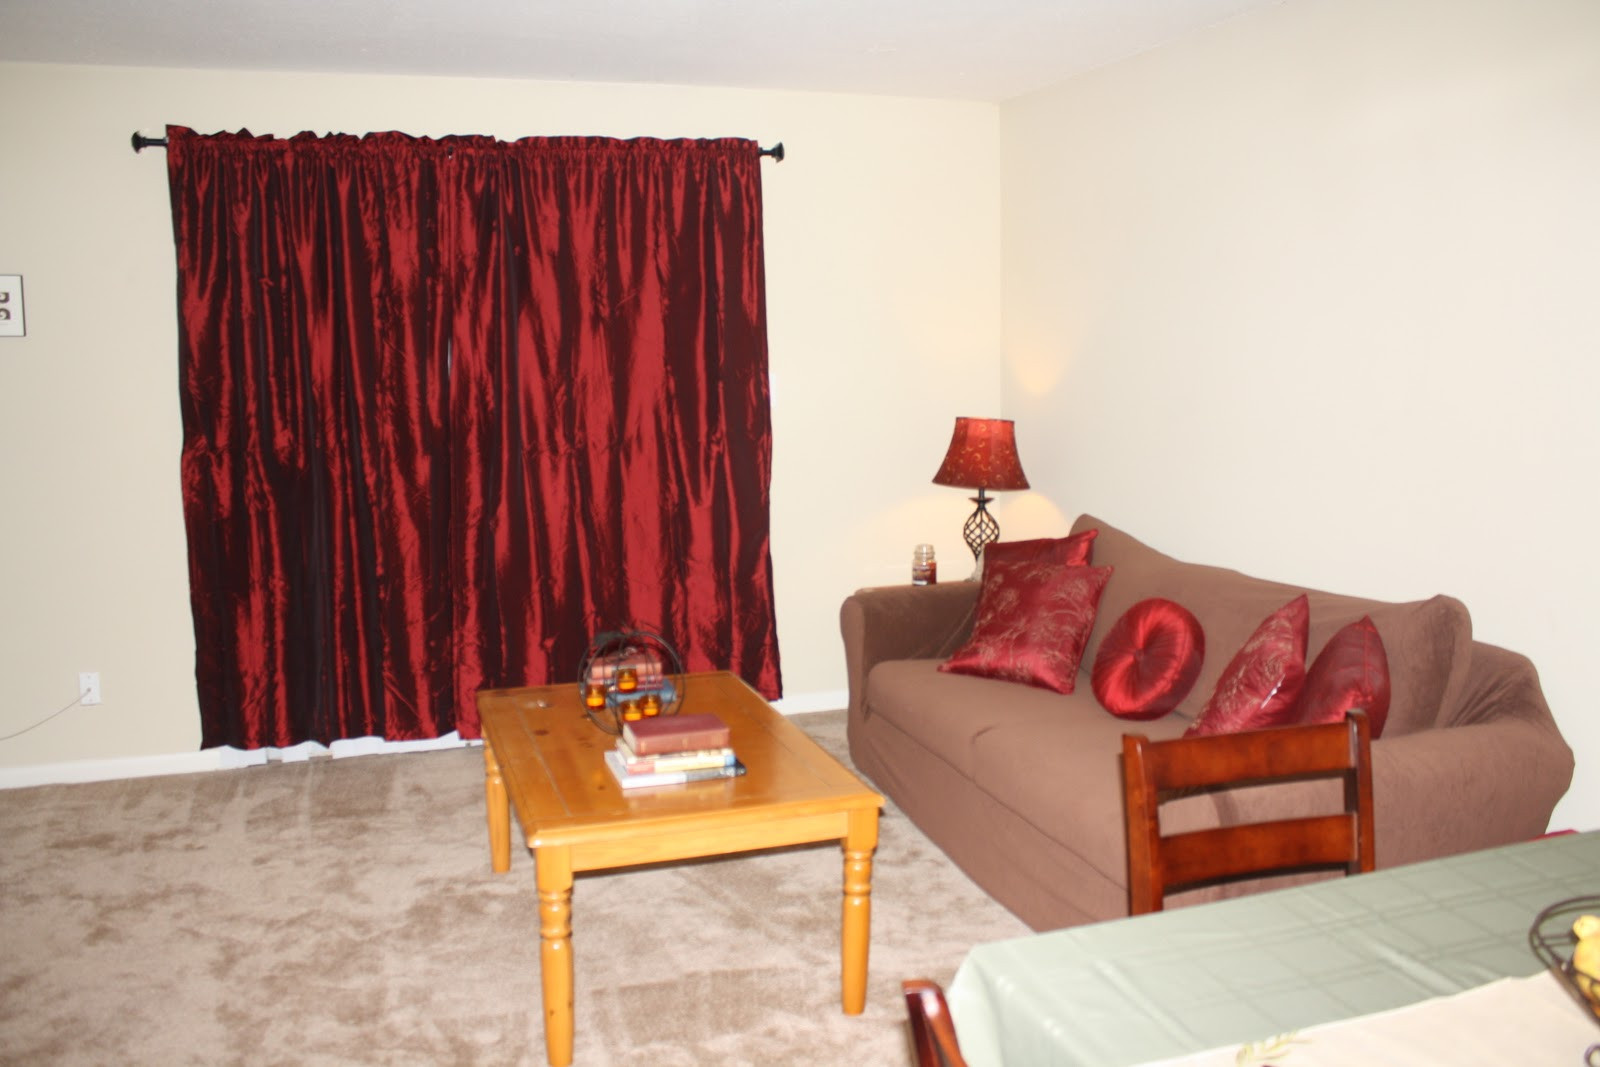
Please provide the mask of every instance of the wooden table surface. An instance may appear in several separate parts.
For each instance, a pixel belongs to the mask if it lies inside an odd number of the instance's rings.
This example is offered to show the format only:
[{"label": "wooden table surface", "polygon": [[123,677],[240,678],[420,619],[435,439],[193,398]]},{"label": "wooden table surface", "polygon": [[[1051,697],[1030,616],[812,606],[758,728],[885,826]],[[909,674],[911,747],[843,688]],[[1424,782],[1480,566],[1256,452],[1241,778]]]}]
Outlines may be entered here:
[{"label": "wooden table surface", "polygon": [[541,969],[548,1061],[555,1067],[571,1063],[573,1031],[570,891],[575,872],[834,840],[842,842],[844,853],[841,998],[844,1012],[855,1014],[864,1009],[870,921],[870,876],[881,798],[733,674],[715,672],[680,676],[683,713],[711,712],[729,725],[733,749],[748,771],[741,777],[623,791],[606,768],[603,756],[618,740],[592,724],[584,714],[577,684],[479,691],[478,702],[484,740],[487,814],[493,870],[504,873],[511,866],[510,817],[513,811],[535,861],[540,905]]}]

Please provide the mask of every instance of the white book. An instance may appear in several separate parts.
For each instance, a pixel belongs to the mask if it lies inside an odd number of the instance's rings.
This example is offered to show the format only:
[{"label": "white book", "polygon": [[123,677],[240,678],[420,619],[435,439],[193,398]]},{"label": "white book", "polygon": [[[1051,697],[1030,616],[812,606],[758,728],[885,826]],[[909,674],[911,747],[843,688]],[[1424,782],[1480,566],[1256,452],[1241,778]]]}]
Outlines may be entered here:
[{"label": "white book", "polygon": [[737,777],[745,773],[745,766],[736,760],[729,764],[721,766],[677,771],[634,774],[628,772],[619,753],[614,749],[604,752],[606,765],[623,790],[657,786],[674,785],[697,781]]}]

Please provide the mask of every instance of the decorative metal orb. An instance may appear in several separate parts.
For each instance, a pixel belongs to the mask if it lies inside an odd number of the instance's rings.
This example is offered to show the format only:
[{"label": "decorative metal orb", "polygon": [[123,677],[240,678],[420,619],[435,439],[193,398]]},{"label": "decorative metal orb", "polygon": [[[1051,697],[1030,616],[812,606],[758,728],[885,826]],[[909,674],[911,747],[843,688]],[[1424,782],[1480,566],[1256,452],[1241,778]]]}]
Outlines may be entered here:
[{"label": "decorative metal orb", "polygon": [[610,734],[620,735],[626,722],[645,718],[677,714],[683,702],[686,685],[682,660],[675,648],[660,634],[642,627],[597,633],[591,640],[580,667],[577,684],[586,715],[595,726]]}]

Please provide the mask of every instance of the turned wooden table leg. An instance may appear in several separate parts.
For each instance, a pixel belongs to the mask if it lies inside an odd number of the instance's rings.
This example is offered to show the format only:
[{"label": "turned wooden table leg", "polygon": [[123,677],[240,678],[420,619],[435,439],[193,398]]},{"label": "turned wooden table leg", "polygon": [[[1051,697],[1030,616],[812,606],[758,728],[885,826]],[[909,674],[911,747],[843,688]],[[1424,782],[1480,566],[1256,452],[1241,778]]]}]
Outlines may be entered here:
[{"label": "turned wooden table leg", "polygon": [[509,870],[511,854],[510,837],[510,804],[504,780],[491,744],[486,737],[483,746],[486,779],[485,783],[487,818],[492,867],[494,872],[503,873]]},{"label": "turned wooden table leg", "polygon": [[876,808],[850,813],[848,834],[844,841],[844,881],[842,913],[842,1008],[846,1014],[861,1014],[865,1007],[870,936],[871,879],[872,859],[878,836],[878,812]]},{"label": "turned wooden table leg", "polygon": [[573,989],[574,972],[571,945],[571,897],[573,882],[570,853],[566,848],[553,847],[535,850],[536,875],[540,906],[541,976],[547,1056],[550,1067],[565,1067],[572,1062],[574,1034]]}]

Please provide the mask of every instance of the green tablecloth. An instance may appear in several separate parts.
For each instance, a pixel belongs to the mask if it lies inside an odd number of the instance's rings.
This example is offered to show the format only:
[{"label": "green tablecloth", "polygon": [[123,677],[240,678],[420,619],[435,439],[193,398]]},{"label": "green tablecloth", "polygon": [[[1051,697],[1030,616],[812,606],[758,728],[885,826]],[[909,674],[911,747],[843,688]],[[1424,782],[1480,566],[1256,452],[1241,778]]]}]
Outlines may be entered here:
[{"label": "green tablecloth", "polygon": [[1138,1064],[1384,1010],[1470,989],[1500,978],[1533,975],[1543,967],[1528,946],[1527,931],[1540,910],[1561,899],[1600,893],[1600,831],[1552,838],[1243,898],[981,945],[971,950],[947,991],[962,1050],[973,1067],[1067,1065],[1106,1067]]}]

